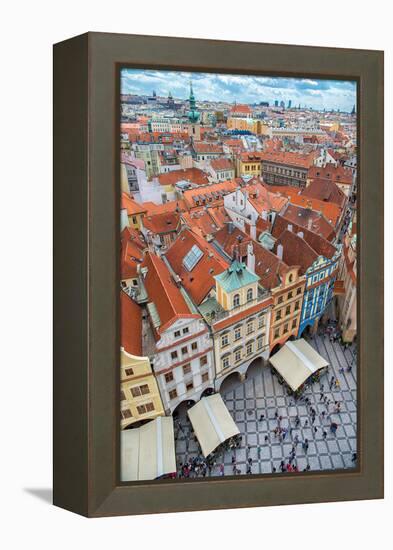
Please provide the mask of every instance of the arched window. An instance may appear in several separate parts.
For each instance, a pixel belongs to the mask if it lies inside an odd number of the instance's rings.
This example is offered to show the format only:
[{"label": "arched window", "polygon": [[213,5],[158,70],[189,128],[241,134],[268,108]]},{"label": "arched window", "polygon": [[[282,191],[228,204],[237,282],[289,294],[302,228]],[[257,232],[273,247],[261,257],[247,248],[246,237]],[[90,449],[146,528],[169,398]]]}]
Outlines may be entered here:
[{"label": "arched window", "polygon": [[252,301],[253,297],[253,291],[251,288],[247,290],[247,301]]},{"label": "arched window", "polygon": [[233,298],[233,307],[238,307],[240,304],[240,296],[239,294],[235,294]]}]

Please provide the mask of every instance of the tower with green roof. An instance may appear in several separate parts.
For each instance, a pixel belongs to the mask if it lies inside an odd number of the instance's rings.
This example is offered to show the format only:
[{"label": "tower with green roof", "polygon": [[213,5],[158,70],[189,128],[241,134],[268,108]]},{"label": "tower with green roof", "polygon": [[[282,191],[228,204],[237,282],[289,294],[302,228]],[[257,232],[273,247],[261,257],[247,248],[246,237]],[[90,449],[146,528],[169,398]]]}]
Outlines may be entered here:
[{"label": "tower with green roof", "polygon": [[218,275],[214,276],[216,283],[216,298],[219,304],[227,311],[251,305],[257,299],[259,276],[247,269],[246,264],[235,259],[225,271]]},{"label": "tower with green roof", "polygon": [[190,83],[189,107],[190,109],[187,114],[189,122],[189,134],[191,138],[198,140],[200,139],[200,123],[199,125],[200,114],[196,107],[196,103],[191,80]]}]

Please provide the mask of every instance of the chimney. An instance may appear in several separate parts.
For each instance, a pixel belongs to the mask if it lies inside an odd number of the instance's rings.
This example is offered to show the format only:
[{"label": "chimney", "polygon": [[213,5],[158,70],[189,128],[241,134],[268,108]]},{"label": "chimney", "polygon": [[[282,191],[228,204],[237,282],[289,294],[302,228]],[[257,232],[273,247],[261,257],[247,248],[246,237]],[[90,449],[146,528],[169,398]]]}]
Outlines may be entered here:
[{"label": "chimney", "polygon": [[309,217],[307,226],[308,230],[310,230],[311,232],[312,228],[312,219],[310,218]]},{"label": "chimney", "polygon": [[303,231],[299,231],[298,234],[298,235],[300,238],[304,238],[304,232]]},{"label": "chimney", "polygon": [[293,225],[292,224],[288,224],[288,228],[287,226],[288,231],[292,232],[293,230]]},{"label": "chimney", "polygon": [[254,224],[250,224],[250,237],[254,240],[256,240],[256,225]]},{"label": "chimney", "polygon": [[228,234],[232,234],[234,229],[234,226],[232,221],[230,221],[230,223],[229,221],[227,225],[228,227]]},{"label": "chimney", "polygon": [[282,244],[278,244],[277,249],[277,255],[280,260],[284,259],[283,258],[283,246]]},{"label": "chimney", "polygon": [[255,256],[253,250],[253,245],[250,241],[247,246],[247,269],[253,273],[255,273]]}]

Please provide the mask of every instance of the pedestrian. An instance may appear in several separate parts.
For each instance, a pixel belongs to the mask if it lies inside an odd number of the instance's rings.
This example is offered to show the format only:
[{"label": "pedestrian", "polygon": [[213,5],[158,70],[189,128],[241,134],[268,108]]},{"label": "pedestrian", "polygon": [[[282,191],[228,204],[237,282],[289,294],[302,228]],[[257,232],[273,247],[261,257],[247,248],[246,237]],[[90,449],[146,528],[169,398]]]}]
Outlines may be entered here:
[{"label": "pedestrian", "polygon": [[320,401],[322,401],[324,397],[324,395],[322,391],[320,393]]},{"label": "pedestrian", "polygon": [[248,458],[248,463],[251,465],[253,461],[251,457]]},{"label": "pedestrian", "polygon": [[308,420],[309,419],[306,419],[304,425],[304,427],[308,427],[308,423],[309,425]]},{"label": "pedestrian", "polygon": [[356,462],[357,458],[357,453],[354,452],[352,455],[352,462]]},{"label": "pedestrian", "polygon": [[265,416],[264,414],[261,414],[259,420],[261,422],[264,420]]},{"label": "pedestrian", "polygon": [[327,433],[324,429],[323,431],[323,438],[325,441],[327,437]]},{"label": "pedestrian", "polygon": [[265,435],[264,440],[265,443],[269,442],[268,441],[268,435]]},{"label": "pedestrian", "polygon": [[273,466],[272,471],[272,473],[276,473],[277,469],[276,471],[276,467]]},{"label": "pedestrian", "polygon": [[222,464],[224,463],[220,464],[219,470],[220,472],[220,476],[224,476],[224,464]]}]

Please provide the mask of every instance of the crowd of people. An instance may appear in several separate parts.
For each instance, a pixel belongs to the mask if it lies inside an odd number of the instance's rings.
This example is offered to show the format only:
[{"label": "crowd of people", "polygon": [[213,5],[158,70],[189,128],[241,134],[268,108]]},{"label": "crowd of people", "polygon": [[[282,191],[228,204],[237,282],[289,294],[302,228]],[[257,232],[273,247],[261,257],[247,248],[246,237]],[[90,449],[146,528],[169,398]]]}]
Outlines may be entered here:
[{"label": "crowd of people", "polygon": [[[214,476],[225,476],[224,455],[227,451],[232,451],[230,475],[261,473],[254,463],[259,464],[264,448],[274,442],[282,443],[287,442],[292,444],[289,454],[272,466],[272,473],[297,472],[309,472],[311,467],[308,457],[310,442],[308,437],[301,438],[302,428],[311,430],[311,434],[315,435],[319,434],[324,442],[331,433],[331,437],[335,437],[339,428],[339,421],[344,403],[334,398],[334,391],[340,389],[340,380],[334,375],[329,375],[328,368],[324,377],[314,379],[310,382],[314,387],[314,394],[318,402],[317,408],[305,393],[297,396],[290,396],[293,401],[288,405],[304,405],[308,416],[303,421],[297,413],[295,417],[284,417],[279,408],[274,412],[275,427],[265,433],[262,444],[256,446],[256,454],[252,452],[253,447],[249,445],[245,446],[246,457],[242,456],[242,460],[238,463],[236,450],[242,447],[243,436],[239,435],[227,441],[206,458],[203,457],[197,440],[187,419],[189,434],[185,434],[178,420],[178,433],[181,429],[186,437],[193,438],[196,443],[198,450],[196,457],[187,459],[179,465],[177,476],[182,478]],[[328,334],[330,338],[333,333],[331,327],[335,328],[335,324],[330,321],[325,326],[320,327],[320,335]],[[262,412],[257,420],[260,425],[268,420]],[[353,464],[357,459],[357,455],[353,452],[352,459]],[[318,415],[320,421],[319,426],[314,425]],[[339,368],[340,374],[344,374],[344,368]],[[351,372],[351,365],[345,369]],[[299,462],[299,455],[303,457]]]}]

